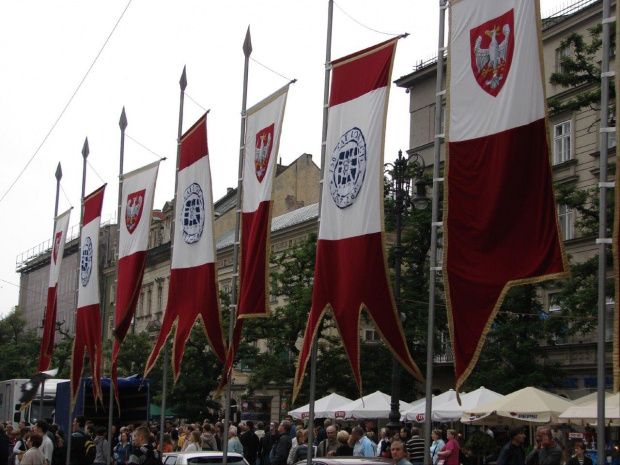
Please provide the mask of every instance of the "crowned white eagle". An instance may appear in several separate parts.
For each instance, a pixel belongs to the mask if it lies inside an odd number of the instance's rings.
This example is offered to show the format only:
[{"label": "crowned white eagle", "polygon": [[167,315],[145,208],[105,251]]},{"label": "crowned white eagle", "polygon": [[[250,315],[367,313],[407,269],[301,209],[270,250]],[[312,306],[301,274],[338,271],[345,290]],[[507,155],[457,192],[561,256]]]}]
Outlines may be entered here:
[{"label": "crowned white eagle", "polygon": [[497,40],[497,35],[499,31],[499,25],[484,33],[491,37],[491,41],[487,49],[480,48],[482,41],[482,36],[477,37],[474,47],[474,52],[476,59],[476,64],[479,74],[484,69],[487,64],[493,75],[491,79],[484,82],[494,89],[499,85],[499,81],[503,78],[503,75],[497,75],[502,61],[506,61],[507,51],[509,43],[510,27],[507,23],[501,28],[505,39],[499,44]]}]

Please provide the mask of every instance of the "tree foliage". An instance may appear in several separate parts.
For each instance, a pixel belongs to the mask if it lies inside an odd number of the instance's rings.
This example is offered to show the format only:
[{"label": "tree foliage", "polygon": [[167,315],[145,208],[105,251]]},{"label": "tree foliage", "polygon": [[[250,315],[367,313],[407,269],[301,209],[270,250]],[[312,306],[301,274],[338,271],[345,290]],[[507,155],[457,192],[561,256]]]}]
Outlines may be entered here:
[{"label": "tree foliage", "polygon": [[37,371],[37,365],[39,357],[41,342],[41,338],[37,337],[35,329],[25,330],[27,322],[17,306],[13,310],[0,320],[0,352],[2,355],[0,358],[0,379],[31,378]]},{"label": "tree foliage", "polygon": [[[597,25],[588,29],[589,43],[581,33],[573,32],[561,41],[559,49],[561,53],[560,64],[560,70],[550,74],[550,84],[558,85],[566,89],[579,89],[578,93],[566,100],[555,97],[549,99],[548,103],[552,114],[559,113],[563,111],[577,111],[588,107],[596,111],[600,108],[601,92],[601,82],[600,53],[602,45],[602,24]],[[610,29],[610,48],[615,50],[615,22]],[[615,99],[615,87],[612,79],[610,80],[609,93],[610,101]]]}]

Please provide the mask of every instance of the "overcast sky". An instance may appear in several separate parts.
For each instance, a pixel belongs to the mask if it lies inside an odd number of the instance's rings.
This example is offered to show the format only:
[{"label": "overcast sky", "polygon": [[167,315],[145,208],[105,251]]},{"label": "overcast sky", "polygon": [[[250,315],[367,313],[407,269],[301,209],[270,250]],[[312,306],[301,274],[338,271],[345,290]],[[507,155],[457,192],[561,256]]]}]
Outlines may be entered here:
[{"label": "overcast sky", "polygon": [[[237,187],[240,119],[244,59],[242,47],[248,25],[251,30],[253,50],[249,73],[248,107],[295,78],[299,81],[290,89],[280,146],[280,156],[286,165],[303,153],[310,153],[318,166],[320,159],[325,52],[328,0],[179,0],[174,2],[161,0],[26,0],[0,3],[1,68],[0,79],[0,151],[1,155],[0,204],[0,317],[18,304],[19,275],[15,273],[16,257],[48,240],[52,236],[57,163],[61,162],[63,174],[59,213],[73,206],[70,225],[78,225],[82,174],[82,147],[86,136],[90,146],[86,193],[108,182],[102,220],[116,219],[120,138],[118,120],[125,105],[128,121],[125,157],[125,173],[165,156],[160,168],[155,199],[155,209],[173,198],[179,99],[179,81],[184,64],[187,68],[184,131],[209,108],[208,133],[215,200],[224,195],[228,187]],[[399,42],[392,79],[411,73],[414,64],[436,55],[439,13],[436,0],[338,0],[334,7],[332,58],[337,58],[408,31],[411,36]],[[386,162],[395,158],[399,149],[408,150],[409,130],[408,97],[404,90],[392,85],[386,137]],[[565,1],[541,0],[542,15],[553,12]],[[84,78],[82,85],[60,119],[61,113]],[[17,177],[36,153],[23,175]]]}]

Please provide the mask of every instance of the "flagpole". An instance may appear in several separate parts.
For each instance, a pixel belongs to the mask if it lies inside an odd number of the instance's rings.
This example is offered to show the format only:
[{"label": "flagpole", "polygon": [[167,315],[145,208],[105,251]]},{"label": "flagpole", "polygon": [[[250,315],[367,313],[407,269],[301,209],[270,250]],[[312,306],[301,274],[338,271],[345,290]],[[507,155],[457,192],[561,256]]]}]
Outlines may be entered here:
[{"label": "flagpole", "polygon": [[615,132],[615,128],[608,128],[609,100],[609,79],[614,77],[614,73],[609,71],[610,43],[610,24],[615,22],[615,16],[610,18],[610,0],[603,0],[602,27],[601,95],[600,124],[600,167],[599,186],[600,190],[599,213],[599,238],[596,242],[599,246],[598,295],[597,373],[598,383],[597,396],[597,451],[598,463],[606,464],[605,451],[605,324],[606,302],[606,274],[607,270],[606,259],[607,246],[612,244],[612,239],[606,237],[607,231],[607,188],[615,186],[613,182],[608,182],[607,176],[608,140],[608,132]]},{"label": "flagpole", "polygon": [[[170,258],[172,266],[172,260],[174,248],[174,234],[176,218],[176,205],[177,199],[178,177],[180,162],[181,143],[184,109],[184,93],[187,86],[186,69],[185,65],[179,82],[180,88],[180,99],[179,116],[177,138],[177,150],[174,195],[172,210],[172,214],[173,218],[171,226],[171,249]],[[163,374],[162,391],[162,400],[160,422],[160,446],[162,452],[163,450],[163,442],[165,422],[165,416],[167,389],[168,348],[167,337],[164,343]]]},{"label": "flagpole", "polygon": [[[55,177],[57,182],[56,185],[55,208],[54,209],[54,225],[53,236],[54,238],[56,223],[56,219],[58,215],[59,200],[60,182],[62,175],[61,163],[59,162],[55,173]],[[42,379],[41,386],[41,394],[39,406],[39,419],[43,419],[43,403],[45,384],[45,378]],[[55,331],[56,322],[54,320],[53,325],[53,330]]]},{"label": "flagpole", "polygon": [[[115,289],[118,290],[118,255],[119,251],[118,244],[120,244],[120,233],[122,198],[123,169],[124,161],[124,153],[125,131],[128,123],[124,106],[123,107],[119,121],[119,125],[121,132],[120,148],[119,175],[118,203],[117,212],[117,246],[116,250],[117,254],[115,273]],[[112,379],[113,350],[114,340],[112,339],[112,350],[110,362],[109,391],[108,420],[108,442],[110,446],[112,443],[112,428],[113,420],[114,394]],[[117,295],[115,291],[115,303],[117,300]]]},{"label": "flagpole", "polygon": [[[229,347],[231,347],[233,339],[233,335],[237,310],[237,287],[240,226],[241,212],[243,165],[245,142],[245,135],[246,119],[249,60],[252,50],[250,27],[248,26],[243,46],[243,50],[245,58],[244,63],[244,77],[242,99],[240,142],[238,170],[238,182],[236,200],[236,214],[234,238],[233,265],[232,278],[231,307],[229,323]],[[226,392],[223,452],[223,465],[227,465],[228,441],[228,431],[230,423],[231,398],[232,384],[232,374],[233,368],[231,364],[231,368],[228,374],[228,380]]]},{"label": "flagpole", "polygon": [[[328,20],[326,42],[325,75],[324,80],[324,92],[323,115],[321,152],[321,172],[319,184],[318,218],[319,228],[320,230],[321,206],[326,149],[327,130],[328,124],[329,97],[331,70],[331,49],[332,37],[333,15],[333,0],[328,0]],[[309,407],[309,417],[308,440],[309,447],[307,457],[307,464],[311,465],[313,456],[313,449],[312,445],[314,441],[313,435],[314,417],[314,406],[316,395],[316,369],[318,348],[317,346],[318,334],[316,334],[312,342],[310,365]]]},{"label": "flagpole", "polygon": [[434,329],[436,286],[436,273],[441,271],[441,266],[437,266],[437,240],[438,228],[442,225],[439,221],[439,183],[444,181],[440,176],[440,160],[441,140],[444,136],[441,132],[441,118],[442,100],[445,93],[443,86],[443,76],[444,72],[443,63],[444,52],[446,49],[444,40],[445,32],[445,12],[448,6],[446,0],[439,0],[439,25],[436,84],[434,154],[433,171],[432,203],[431,243],[429,285],[429,299],[427,343],[426,395],[424,439],[425,448],[424,459],[425,465],[431,465],[430,451],[432,423],[432,397],[434,350]]},{"label": "flagpole", "polygon": [[[89,154],[89,146],[87,137],[86,136],[82,150],[83,162],[83,171],[81,195],[80,204],[81,204],[80,211],[80,220],[79,224],[80,226],[78,240],[77,267],[78,272],[76,274],[76,287],[74,300],[76,311],[76,318],[77,316],[77,304],[79,285],[80,275],[79,271],[81,262],[81,239],[83,215],[83,202],[85,194],[87,158]],[[68,411],[69,409],[68,422],[69,428],[71,427],[72,423],[71,419],[73,411],[73,406],[71,400],[72,396],[71,389],[71,384],[69,387],[69,394]],[[67,457],[66,464],[70,465],[71,445],[71,437],[72,431],[67,431]],[[80,385],[82,378],[80,373]],[[74,329],[75,327],[75,318],[74,320]],[[91,358],[94,354],[90,354]]]}]

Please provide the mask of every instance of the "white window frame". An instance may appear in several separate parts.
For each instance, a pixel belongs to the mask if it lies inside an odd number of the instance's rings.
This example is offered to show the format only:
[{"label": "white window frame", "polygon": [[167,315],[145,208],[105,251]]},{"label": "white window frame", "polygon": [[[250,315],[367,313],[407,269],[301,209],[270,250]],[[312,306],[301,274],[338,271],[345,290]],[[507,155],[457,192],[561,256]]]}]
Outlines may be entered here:
[{"label": "white window frame", "polygon": [[562,163],[572,159],[572,120],[567,120],[553,125],[553,163],[554,165]]},{"label": "white window frame", "polygon": [[569,206],[562,204],[558,204],[557,208],[558,210],[558,220],[563,239],[564,241],[573,239],[575,237],[574,224],[574,211]]}]

